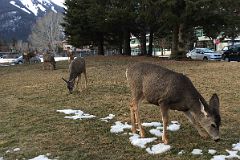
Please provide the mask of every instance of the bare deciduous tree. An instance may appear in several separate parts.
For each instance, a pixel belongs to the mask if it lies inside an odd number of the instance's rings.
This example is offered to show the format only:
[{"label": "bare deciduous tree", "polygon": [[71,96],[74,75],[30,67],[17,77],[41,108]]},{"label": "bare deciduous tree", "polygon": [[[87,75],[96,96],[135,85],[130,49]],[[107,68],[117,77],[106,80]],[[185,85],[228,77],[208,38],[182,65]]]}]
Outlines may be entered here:
[{"label": "bare deciduous tree", "polygon": [[29,42],[31,43],[32,47],[36,48],[39,50],[40,50],[51,47],[50,49],[56,50],[60,43],[63,39],[64,34],[63,33],[63,29],[61,25],[60,25],[63,21],[63,16],[61,13],[49,12],[43,17],[37,20],[36,24],[32,27],[32,32],[30,36],[29,37]]}]

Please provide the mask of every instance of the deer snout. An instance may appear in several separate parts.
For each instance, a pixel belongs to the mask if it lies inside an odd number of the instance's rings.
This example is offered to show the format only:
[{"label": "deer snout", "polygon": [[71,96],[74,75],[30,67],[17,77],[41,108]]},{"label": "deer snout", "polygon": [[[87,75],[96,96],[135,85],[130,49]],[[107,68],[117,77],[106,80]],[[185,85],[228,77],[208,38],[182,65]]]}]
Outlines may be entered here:
[{"label": "deer snout", "polygon": [[220,141],[220,137],[215,137],[213,139],[215,142],[219,142]]}]

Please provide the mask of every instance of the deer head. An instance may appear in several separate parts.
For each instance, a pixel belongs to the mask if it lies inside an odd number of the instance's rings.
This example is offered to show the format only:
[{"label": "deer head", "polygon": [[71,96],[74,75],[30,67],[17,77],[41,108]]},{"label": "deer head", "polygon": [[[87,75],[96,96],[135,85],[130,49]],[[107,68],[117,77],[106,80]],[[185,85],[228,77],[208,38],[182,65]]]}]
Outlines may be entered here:
[{"label": "deer head", "polygon": [[70,94],[72,94],[72,92],[74,88],[74,81],[75,83],[74,79],[67,81],[66,79],[62,78],[64,81],[65,83],[66,81],[67,87],[68,89]]},{"label": "deer head", "polygon": [[216,141],[220,140],[219,135],[219,127],[221,123],[221,118],[219,112],[219,99],[217,95],[218,94],[213,94],[209,102],[209,106],[205,107],[201,100],[200,101],[202,115],[199,117],[199,121],[201,125],[207,132],[212,138],[212,139]]}]

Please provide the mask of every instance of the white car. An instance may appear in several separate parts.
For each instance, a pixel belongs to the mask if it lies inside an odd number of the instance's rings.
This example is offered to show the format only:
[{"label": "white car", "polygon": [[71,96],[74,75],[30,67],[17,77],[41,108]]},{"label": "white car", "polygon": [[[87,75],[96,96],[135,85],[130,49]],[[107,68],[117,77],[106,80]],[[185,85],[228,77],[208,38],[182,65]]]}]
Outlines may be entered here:
[{"label": "white car", "polygon": [[[19,57],[12,62],[15,64],[23,64],[24,62],[23,56],[21,56]],[[37,56],[33,56],[35,57],[30,58],[30,63],[40,63],[41,61],[41,59]]]},{"label": "white car", "polygon": [[215,60],[220,61],[222,59],[222,55],[220,53],[216,52],[213,51],[207,48],[196,48],[186,54],[187,57],[192,59],[205,60]]}]

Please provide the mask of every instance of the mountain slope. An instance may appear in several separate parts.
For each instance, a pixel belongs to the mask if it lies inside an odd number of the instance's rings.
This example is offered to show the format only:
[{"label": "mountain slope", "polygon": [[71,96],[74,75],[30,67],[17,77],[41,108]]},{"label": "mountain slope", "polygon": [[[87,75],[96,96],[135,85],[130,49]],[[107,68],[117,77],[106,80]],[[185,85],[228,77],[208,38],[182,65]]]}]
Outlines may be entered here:
[{"label": "mountain slope", "polygon": [[59,12],[63,12],[63,8],[57,5],[51,1],[49,0],[0,0],[0,39],[9,41],[10,40],[14,39],[19,40],[27,40],[28,36],[29,35],[31,31],[31,27],[35,22],[37,18],[41,17],[45,14],[50,11]]}]

